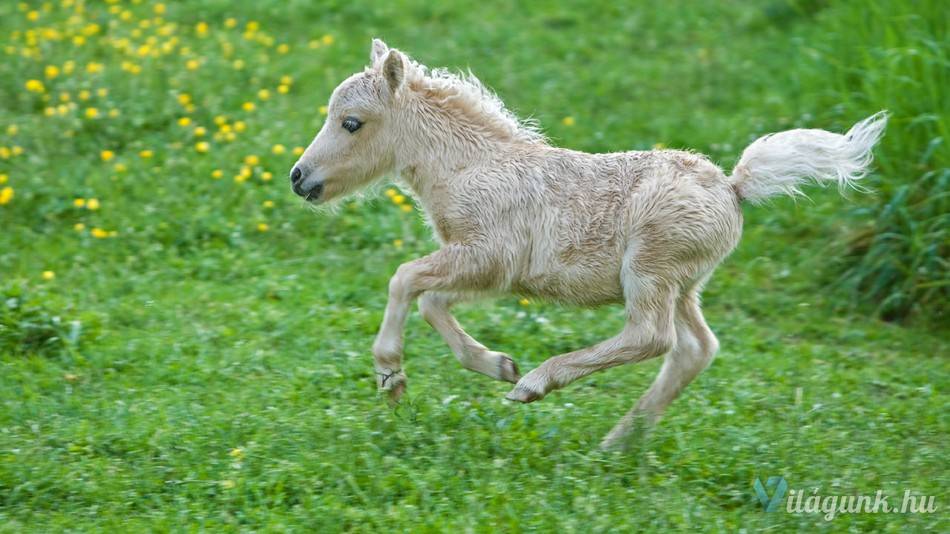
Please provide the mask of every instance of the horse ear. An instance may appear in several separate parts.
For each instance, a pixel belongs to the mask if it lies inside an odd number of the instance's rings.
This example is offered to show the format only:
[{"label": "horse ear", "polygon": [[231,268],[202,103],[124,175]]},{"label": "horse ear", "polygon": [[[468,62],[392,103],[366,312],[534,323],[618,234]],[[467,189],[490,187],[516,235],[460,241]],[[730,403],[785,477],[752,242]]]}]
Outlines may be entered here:
[{"label": "horse ear", "polygon": [[381,40],[375,37],[372,41],[370,56],[370,65],[373,66],[388,53],[389,47]]},{"label": "horse ear", "polygon": [[396,50],[389,50],[385,58],[382,69],[383,75],[391,90],[394,94],[402,85],[405,78],[405,60],[403,54]]}]

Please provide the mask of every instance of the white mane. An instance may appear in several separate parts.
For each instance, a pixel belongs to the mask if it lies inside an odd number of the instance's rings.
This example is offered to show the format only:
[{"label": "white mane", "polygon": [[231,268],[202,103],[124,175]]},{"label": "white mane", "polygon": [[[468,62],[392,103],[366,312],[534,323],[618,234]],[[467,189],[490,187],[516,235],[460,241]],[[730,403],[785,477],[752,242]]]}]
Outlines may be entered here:
[{"label": "white mane", "polygon": [[541,131],[537,122],[532,119],[522,120],[507,108],[498,96],[469,71],[456,73],[444,68],[430,69],[411,60],[409,81],[412,87],[442,105],[457,110],[468,116],[485,122],[485,126],[509,136],[513,139],[529,143],[546,144],[548,140]]}]

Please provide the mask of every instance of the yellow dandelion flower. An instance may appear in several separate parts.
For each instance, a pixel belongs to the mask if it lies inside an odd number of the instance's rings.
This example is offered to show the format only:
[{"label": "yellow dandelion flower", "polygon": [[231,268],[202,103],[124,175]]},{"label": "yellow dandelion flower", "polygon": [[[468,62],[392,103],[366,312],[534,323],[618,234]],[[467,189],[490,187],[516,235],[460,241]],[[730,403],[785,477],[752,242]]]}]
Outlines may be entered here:
[{"label": "yellow dandelion flower", "polygon": [[155,14],[160,15],[165,13],[166,11],[166,7],[163,3],[159,3],[155,5],[154,4],[153,10]]},{"label": "yellow dandelion flower", "polygon": [[247,182],[248,178],[249,177],[242,173],[238,174],[233,177],[233,181],[236,183],[242,183]]},{"label": "yellow dandelion flower", "polygon": [[298,146],[294,147],[292,151],[293,155],[298,156],[302,155],[305,151],[304,147]]},{"label": "yellow dandelion flower", "polygon": [[206,135],[206,128],[201,126],[199,126],[195,128],[193,134],[197,137],[202,137],[202,136]]},{"label": "yellow dandelion flower", "polygon": [[119,117],[121,113],[119,109],[114,108],[109,110],[108,115],[110,118],[114,118]]},{"label": "yellow dandelion flower", "polygon": [[262,204],[263,207],[269,209],[273,208],[275,204],[272,200],[265,200]]},{"label": "yellow dandelion flower", "polygon": [[8,180],[8,176],[9,175],[0,173],[0,185],[5,184]]},{"label": "yellow dandelion flower", "polygon": [[322,115],[327,115],[328,111],[328,107],[325,105],[323,105],[319,107],[319,113]]},{"label": "yellow dandelion flower", "polygon": [[246,123],[243,121],[238,120],[240,121],[235,121],[234,125],[233,126],[234,131],[239,132],[244,132],[246,129]]},{"label": "yellow dandelion flower", "polygon": [[46,78],[51,79],[56,78],[60,74],[60,70],[58,66],[54,65],[47,65],[44,70],[44,74]]},{"label": "yellow dandelion flower", "polygon": [[192,101],[192,97],[187,93],[182,93],[177,96],[177,99],[180,105],[185,106],[191,103]]},{"label": "yellow dandelion flower", "polygon": [[100,201],[96,198],[91,198],[86,201],[86,208],[90,210],[98,210],[100,206]]},{"label": "yellow dandelion flower", "polygon": [[217,125],[221,125],[226,124],[228,118],[222,115],[219,115],[214,117],[213,122]]},{"label": "yellow dandelion flower", "polygon": [[227,479],[228,480],[223,480],[219,483],[222,488],[225,489],[231,489],[235,488],[236,484],[233,480]]},{"label": "yellow dandelion flower", "polygon": [[56,114],[56,108],[52,107],[45,107],[43,111],[44,115],[48,117],[53,116]]},{"label": "yellow dandelion flower", "polygon": [[85,110],[85,115],[87,118],[94,119],[98,117],[99,113],[98,109],[94,107],[90,107]]},{"label": "yellow dandelion flower", "polygon": [[14,136],[18,133],[19,129],[17,125],[13,124],[7,126],[6,131],[7,135],[12,136]]},{"label": "yellow dandelion flower", "polygon": [[256,155],[247,155],[243,160],[245,164],[251,166],[255,166],[259,164],[260,162],[260,158]]},{"label": "yellow dandelion flower", "polygon": [[75,231],[80,232],[84,230],[85,229],[85,225],[82,223],[75,223],[73,227]]},{"label": "yellow dandelion flower", "polygon": [[267,171],[263,171],[261,175],[261,179],[264,181],[268,181],[272,180],[273,176],[272,172]]},{"label": "yellow dandelion flower", "polygon": [[195,31],[199,36],[203,36],[207,34],[209,27],[207,23],[202,21],[198,23],[195,27]]},{"label": "yellow dandelion flower", "polygon": [[39,19],[39,12],[35,10],[30,10],[32,11],[27,12],[26,17],[29,21],[35,21]]},{"label": "yellow dandelion flower", "polygon": [[396,204],[402,204],[404,203],[406,199],[404,195],[400,194],[397,193],[391,197],[392,201]]},{"label": "yellow dandelion flower", "polygon": [[233,127],[230,125],[226,123],[219,125],[219,131],[223,133],[226,133],[232,131]]},{"label": "yellow dandelion flower", "polygon": [[200,62],[195,59],[191,59],[187,61],[185,65],[187,70],[191,70],[192,71],[197,70],[200,66]]},{"label": "yellow dandelion flower", "polygon": [[108,94],[108,88],[100,88],[96,90],[97,97],[104,98],[109,95]]},{"label": "yellow dandelion flower", "polygon": [[225,132],[223,135],[225,141],[230,142],[234,141],[236,138],[236,134],[233,132]]},{"label": "yellow dandelion flower", "polygon": [[280,84],[277,88],[278,93],[282,94],[286,94],[288,93],[290,88],[289,85],[284,84]]},{"label": "yellow dandelion flower", "polygon": [[100,152],[100,156],[103,161],[109,161],[114,158],[115,154],[113,151],[109,150],[103,150]]},{"label": "yellow dandelion flower", "polygon": [[523,306],[527,306],[530,305],[530,300],[526,298],[522,298],[519,300],[519,304]]},{"label": "yellow dandelion flower", "polygon": [[21,155],[24,151],[24,150],[21,146],[15,145],[11,148],[11,152],[13,156],[17,156]]},{"label": "yellow dandelion flower", "polygon": [[75,67],[75,61],[71,60],[67,60],[63,65],[62,69],[64,74],[68,75],[72,73],[74,71]]},{"label": "yellow dandelion flower", "polygon": [[245,178],[247,178],[251,176],[253,172],[250,166],[244,165],[243,164],[240,170],[239,175]]},{"label": "yellow dandelion flower", "polygon": [[573,126],[575,125],[575,121],[574,117],[570,116],[565,116],[561,121],[561,123],[565,126]]},{"label": "yellow dandelion flower", "polygon": [[233,60],[232,67],[236,70],[241,70],[245,67],[245,63],[244,60],[238,59],[234,61]]},{"label": "yellow dandelion flower", "polygon": [[26,90],[30,92],[41,93],[45,92],[45,88],[44,84],[40,81],[35,79],[29,79],[25,84]]},{"label": "yellow dandelion flower", "polygon": [[74,199],[73,204],[76,207],[81,208],[85,206],[86,202],[87,201],[83,198],[78,198]]},{"label": "yellow dandelion flower", "polygon": [[12,187],[6,186],[0,190],[0,205],[4,205],[9,203],[13,199],[14,195],[14,191]]},{"label": "yellow dandelion flower", "polygon": [[269,226],[265,223],[262,222],[257,224],[257,230],[260,232],[266,232],[269,230]]},{"label": "yellow dandelion flower", "polygon": [[154,152],[151,150],[146,149],[139,152],[139,156],[144,159],[148,159],[154,156]]},{"label": "yellow dandelion flower", "polygon": [[101,239],[109,237],[109,232],[103,229],[96,227],[91,229],[91,234],[94,238]]},{"label": "yellow dandelion flower", "polygon": [[270,97],[270,93],[271,92],[266,89],[260,89],[257,94],[259,99],[262,100],[268,100]]},{"label": "yellow dandelion flower", "polygon": [[277,155],[281,155],[285,153],[286,152],[286,148],[284,145],[280,144],[275,144],[272,148],[271,150],[273,154]]},{"label": "yellow dandelion flower", "polygon": [[0,146],[0,159],[8,159],[12,156],[12,152],[9,148],[4,146]]},{"label": "yellow dandelion flower", "polygon": [[229,455],[230,457],[239,459],[244,457],[244,450],[241,448],[233,448],[230,452],[229,450]]},{"label": "yellow dandelion flower", "polygon": [[394,247],[398,249],[400,249],[403,247],[403,243],[404,244],[402,239],[395,239],[393,242]]},{"label": "yellow dandelion flower", "polygon": [[233,18],[227,18],[225,22],[225,26],[228,28],[233,28],[237,26],[237,20]]},{"label": "yellow dandelion flower", "polygon": [[283,75],[280,79],[280,83],[283,85],[290,85],[293,83],[293,79],[291,76],[287,75]]},{"label": "yellow dandelion flower", "polygon": [[277,53],[281,54],[285,54],[289,52],[290,48],[288,44],[280,44],[276,49]]},{"label": "yellow dandelion flower", "polygon": [[404,204],[400,206],[401,210],[406,213],[413,211],[413,208],[411,204]]},{"label": "yellow dandelion flower", "polygon": [[223,171],[219,169],[214,169],[211,174],[212,178],[217,179],[219,179],[223,177]]},{"label": "yellow dandelion flower", "polygon": [[385,190],[385,195],[390,198],[392,198],[398,194],[398,190],[391,188],[389,188]]},{"label": "yellow dandelion flower", "polygon": [[67,92],[61,92],[59,96],[59,100],[62,102],[69,102],[71,99],[71,95]]},{"label": "yellow dandelion flower", "polygon": [[115,172],[119,173],[123,173],[127,171],[127,168],[126,164],[122,163],[115,163],[114,168]]},{"label": "yellow dandelion flower", "polygon": [[81,90],[78,94],[78,99],[82,101],[86,101],[90,99],[91,95],[90,91],[86,90]]},{"label": "yellow dandelion flower", "polygon": [[104,68],[103,64],[95,62],[90,62],[85,66],[87,73],[94,74],[102,72]]},{"label": "yellow dandelion flower", "polygon": [[328,46],[333,44],[334,42],[334,38],[331,34],[327,34],[323,36],[322,35],[321,41],[323,45],[327,45]]},{"label": "yellow dandelion flower", "polygon": [[259,22],[253,20],[246,23],[245,30],[248,32],[255,32],[259,30],[260,26]]},{"label": "yellow dandelion flower", "polygon": [[320,47],[321,46],[320,41],[316,40],[312,40],[308,42],[308,47],[311,49],[316,49]]},{"label": "yellow dandelion flower", "polygon": [[49,281],[54,279],[55,277],[55,272],[50,270],[47,270],[42,272],[41,276],[43,280]]},{"label": "yellow dandelion flower", "polygon": [[188,117],[180,117],[177,122],[179,126],[185,127],[189,126],[191,123],[191,119]]},{"label": "yellow dandelion flower", "polygon": [[208,152],[210,148],[210,144],[208,142],[204,141],[199,141],[199,142],[195,144],[195,150],[200,153],[204,153]]},{"label": "yellow dandelion flower", "polygon": [[256,107],[254,103],[249,101],[242,104],[242,109],[247,112],[251,112],[255,110]]}]

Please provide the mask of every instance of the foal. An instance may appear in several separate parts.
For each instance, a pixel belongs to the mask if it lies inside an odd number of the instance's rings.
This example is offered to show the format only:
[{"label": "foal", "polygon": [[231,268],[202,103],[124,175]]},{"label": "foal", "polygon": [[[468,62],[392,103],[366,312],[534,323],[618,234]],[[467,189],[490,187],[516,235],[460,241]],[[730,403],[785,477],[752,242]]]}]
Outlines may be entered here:
[{"label": "foal", "polygon": [[[701,154],[672,150],[590,154],[550,146],[542,134],[519,120],[474,78],[426,68],[374,39],[368,67],[344,80],[332,93],[325,124],[290,172],[293,192],[316,204],[353,192],[387,174],[395,173],[417,198],[441,246],[438,251],[400,266],[390,281],[388,305],[373,350],[378,386],[397,401],[407,388],[402,360],[404,324],[412,302],[418,299],[421,316],[443,337],[463,367],[515,385],[506,398],[527,404],[598,370],[666,355],[660,373],[648,391],[606,437],[602,446],[616,444],[639,418],[652,423],[690,381],[710,363],[719,345],[700,312],[699,293],[713,270],[737,245],[742,231],[741,201],[759,202],[775,194],[799,194],[798,186],[806,179],[837,182],[842,187],[864,176],[871,159],[871,150],[883,131],[887,116],[881,112],[855,125],[845,136],[819,130],[794,130],[761,137],[745,150],[730,177]],[[523,377],[509,355],[488,349],[465,332],[448,310],[459,299],[509,293],[589,306],[624,302],[628,321],[619,334],[596,345],[550,358]]]}]

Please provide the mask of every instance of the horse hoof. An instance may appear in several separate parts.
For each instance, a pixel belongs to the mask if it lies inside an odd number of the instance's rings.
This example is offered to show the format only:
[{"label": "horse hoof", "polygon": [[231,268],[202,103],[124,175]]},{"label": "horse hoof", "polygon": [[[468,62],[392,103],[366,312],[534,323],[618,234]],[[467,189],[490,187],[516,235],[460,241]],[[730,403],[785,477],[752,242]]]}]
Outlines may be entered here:
[{"label": "horse hoof", "polygon": [[544,397],[544,394],[519,384],[514,387],[505,397],[507,400],[524,403],[529,403],[540,399]]},{"label": "horse hoof", "polygon": [[390,404],[394,405],[398,404],[401,398],[406,390],[406,381],[401,381],[393,385],[393,387],[387,390],[388,398]]},{"label": "horse hoof", "polygon": [[501,356],[499,359],[499,376],[501,380],[512,383],[517,383],[520,379],[520,373],[517,365],[509,356]]}]

